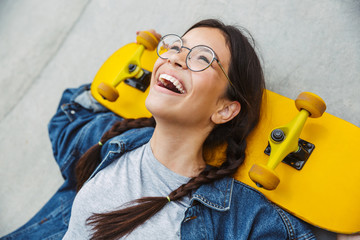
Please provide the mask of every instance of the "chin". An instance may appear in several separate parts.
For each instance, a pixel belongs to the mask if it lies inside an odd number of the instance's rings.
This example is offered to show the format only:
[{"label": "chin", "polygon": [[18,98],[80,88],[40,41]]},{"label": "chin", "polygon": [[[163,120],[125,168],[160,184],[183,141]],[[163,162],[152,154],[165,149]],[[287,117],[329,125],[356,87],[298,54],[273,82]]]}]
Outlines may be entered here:
[{"label": "chin", "polygon": [[152,115],[155,119],[159,120],[162,119],[167,121],[176,122],[176,114],[169,110],[168,105],[163,104],[165,103],[164,99],[157,98],[159,97],[155,95],[156,94],[152,95],[151,92],[146,99],[145,104],[145,105],[147,109]]}]

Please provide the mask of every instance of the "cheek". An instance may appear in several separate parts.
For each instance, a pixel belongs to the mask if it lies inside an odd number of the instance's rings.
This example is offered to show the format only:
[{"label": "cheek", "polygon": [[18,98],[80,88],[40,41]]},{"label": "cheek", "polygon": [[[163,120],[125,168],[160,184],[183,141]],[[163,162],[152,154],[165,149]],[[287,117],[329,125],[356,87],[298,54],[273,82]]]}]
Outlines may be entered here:
[{"label": "cheek", "polygon": [[224,80],[217,72],[212,69],[207,69],[207,70],[193,74],[193,83],[196,88],[197,92],[201,93],[199,97],[202,98],[207,98],[217,100],[218,98],[223,97],[227,87],[227,80]]},{"label": "cheek", "polygon": [[146,108],[151,112],[152,106],[156,106],[155,104],[157,100],[156,99],[156,94],[153,93],[152,88],[156,83],[156,79],[157,71],[162,64],[164,64],[165,60],[160,58],[158,58],[155,63],[152,71],[151,78],[151,82],[149,88],[150,88],[149,93],[146,99],[145,104]]},{"label": "cheek", "polygon": [[156,61],[155,62],[152,72],[152,79],[154,78],[154,74],[155,76],[158,69],[161,65],[165,63],[166,60],[162,59],[158,57]]}]

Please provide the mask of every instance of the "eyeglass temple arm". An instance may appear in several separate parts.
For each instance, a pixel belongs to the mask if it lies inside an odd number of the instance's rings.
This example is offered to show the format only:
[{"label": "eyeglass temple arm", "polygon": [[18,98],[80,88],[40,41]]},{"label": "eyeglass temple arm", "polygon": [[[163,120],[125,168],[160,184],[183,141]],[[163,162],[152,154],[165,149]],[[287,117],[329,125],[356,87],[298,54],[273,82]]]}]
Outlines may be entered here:
[{"label": "eyeglass temple arm", "polygon": [[222,71],[228,80],[228,81],[233,88],[234,88],[234,86],[231,81],[226,72],[225,71],[225,70],[220,62],[216,57],[215,59],[219,65]]}]

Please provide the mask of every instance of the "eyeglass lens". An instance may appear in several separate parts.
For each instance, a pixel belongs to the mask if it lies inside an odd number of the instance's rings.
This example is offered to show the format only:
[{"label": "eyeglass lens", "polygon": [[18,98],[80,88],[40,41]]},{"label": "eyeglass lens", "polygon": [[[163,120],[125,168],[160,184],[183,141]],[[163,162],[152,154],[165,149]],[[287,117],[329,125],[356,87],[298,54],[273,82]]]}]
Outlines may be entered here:
[{"label": "eyeglass lens", "polygon": [[[187,66],[193,71],[201,71],[207,68],[211,64],[215,57],[213,51],[209,48],[205,46],[196,46],[192,48],[187,56],[186,61]],[[181,39],[175,35],[165,35],[160,42],[157,48],[157,52],[159,56],[164,59],[167,59],[173,55],[179,53],[183,48]]]}]

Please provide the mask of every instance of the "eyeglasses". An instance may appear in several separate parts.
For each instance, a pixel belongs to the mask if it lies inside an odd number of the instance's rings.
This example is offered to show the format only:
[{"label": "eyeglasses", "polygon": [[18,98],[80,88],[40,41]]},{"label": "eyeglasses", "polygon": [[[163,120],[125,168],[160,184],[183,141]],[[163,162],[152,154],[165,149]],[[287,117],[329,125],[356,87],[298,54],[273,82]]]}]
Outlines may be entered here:
[{"label": "eyeglasses", "polygon": [[198,72],[203,71],[209,67],[210,67],[214,60],[218,63],[222,71],[228,80],[231,86],[233,87],[233,85],[220,62],[216,57],[215,53],[210,47],[203,45],[198,45],[190,49],[190,48],[183,46],[183,42],[181,38],[177,35],[173,34],[169,34],[162,37],[157,47],[157,53],[159,57],[163,59],[167,59],[174,55],[179,53],[183,48],[190,50],[186,57],[186,64],[187,68],[194,72]]}]

